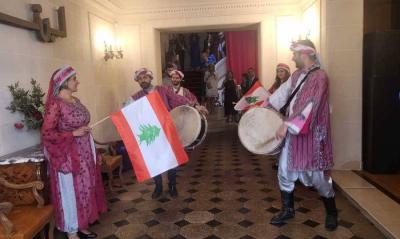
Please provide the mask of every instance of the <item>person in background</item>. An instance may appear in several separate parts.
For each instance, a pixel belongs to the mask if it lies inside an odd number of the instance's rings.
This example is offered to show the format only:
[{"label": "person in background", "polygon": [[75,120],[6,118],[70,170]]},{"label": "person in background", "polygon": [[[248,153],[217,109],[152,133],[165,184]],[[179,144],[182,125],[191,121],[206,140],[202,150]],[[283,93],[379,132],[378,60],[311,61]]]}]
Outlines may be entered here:
[{"label": "person in background", "polygon": [[189,100],[189,104],[195,107],[201,113],[205,115],[209,114],[208,113],[207,108],[201,105],[200,105],[195,95],[189,91],[190,90],[180,85],[184,77],[184,75],[181,71],[177,70],[173,70],[170,75],[171,77],[172,86],[169,86],[174,93],[178,95],[183,96]]},{"label": "person in background", "polygon": [[168,49],[167,53],[166,54],[166,62],[171,63],[176,65],[180,65],[179,64],[178,58],[179,58],[178,54],[176,50],[178,46],[177,45],[177,38],[176,34],[169,34]]},{"label": "person in background", "polygon": [[[289,79],[290,75],[290,69],[288,65],[283,63],[279,63],[276,68],[276,74],[275,81],[268,91],[271,95],[272,94],[285,82]],[[279,162],[278,158],[275,158],[275,162],[273,164],[272,168],[276,170],[278,169]]]},{"label": "person in background", "polygon": [[247,73],[242,73],[241,76],[240,80],[241,79],[240,83],[241,82],[239,86],[240,90],[240,93],[239,98],[240,98],[244,95],[244,91],[243,86],[244,88],[246,83],[245,82],[247,81],[248,77]]},{"label": "person in background", "polygon": [[209,50],[209,54],[210,53],[212,40],[212,36],[211,32],[207,32],[207,37],[204,39],[203,44],[203,52]]},{"label": "person in background", "polygon": [[191,64],[191,69],[196,71],[200,70],[201,64],[200,50],[199,39],[199,35],[196,33],[192,33],[190,36],[190,46]]},{"label": "person in background", "polygon": [[173,70],[170,74],[172,85],[168,87],[176,94],[183,96],[189,100],[190,104],[195,106],[199,106],[199,110],[201,107],[201,112],[207,114],[207,112],[206,108],[200,105],[195,95],[192,93],[186,88],[180,85],[184,77],[184,75],[181,71],[177,70]]},{"label": "person in background", "polygon": [[218,47],[218,52],[217,59],[218,61],[225,57],[226,55],[226,44],[225,37],[223,32],[219,32],[218,35],[219,40]]},{"label": "person in background", "polygon": [[255,74],[254,68],[250,67],[247,71],[247,77],[244,82],[243,80],[241,86],[241,87],[243,95],[249,90],[258,79]]},{"label": "person in background", "polygon": [[[209,50],[208,48],[204,50],[201,55],[201,64],[200,71],[201,69],[203,79],[205,74],[208,70],[208,62]],[[201,96],[200,102],[203,104],[205,104],[206,90],[206,84],[203,80],[201,85],[201,89],[200,98]]]},{"label": "person in background", "polygon": [[223,84],[225,92],[224,93],[224,110],[225,112],[226,122],[232,122],[237,113],[234,108],[234,102],[237,102],[238,98],[237,93],[236,82],[234,78],[233,77],[233,72],[229,70],[226,75],[226,78]]},{"label": "person in background", "polygon": [[180,66],[180,70],[184,70],[185,66],[185,61],[186,45],[185,36],[182,34],[178,34],[177,39],[176,52],[178,56],[179,66]]},{"label": "person in background", "polygon": [[209,53],[209,49],[204,50],[201,54],[201,60],[200,58],[201,65],[200,69],[205,72],[206,71],[208,70],[208,61]]},{"label": "person in background", "polygon": [[212,113],[214,112],[215,102],[216,104],[216,99],[218,96],[218,77],[215,71],[215,68],[213,64],[208,65],[208,70],[209,71],[205,72],[204,80],[206,87],[206,106],[209,112]]},{"label": "person in background", "polygon": [[276,74],[275,81],[272,86],[268,90],[270,94],[272,94],[285,82],[289,79],[290,75],[290,68],[287,64],[281,63],[279,63],[276,68]]},{"label": "person in background", "polygon": [[175,64],[171,63],[167,63],[167,65],[165,71],[163,75],[162,81],[162,85],[167,86],[171,85],[170,74],[172,71],[177,69],[177,66]]}]

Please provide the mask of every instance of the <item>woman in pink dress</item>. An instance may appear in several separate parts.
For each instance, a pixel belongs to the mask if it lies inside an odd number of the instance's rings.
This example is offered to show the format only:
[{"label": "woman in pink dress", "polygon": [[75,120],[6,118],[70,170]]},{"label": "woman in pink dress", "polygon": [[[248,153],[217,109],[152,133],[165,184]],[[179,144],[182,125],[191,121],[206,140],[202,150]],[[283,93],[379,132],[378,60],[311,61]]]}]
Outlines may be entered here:
[{"label": "woman in pink dress", "polygon": [[75,70],[71,66],[66,66],[56,71],[51,78],[47,97],[44,121],[41,134],[45,152],[49,165],[49,170],[51,189],[51,199],[55,209],[55,217],[56,225],[59,230],[67,233],[69,239],[88,238],[94,238],[98,235],[87,230],[88,226],[99,218],[99,214],[107,211],[103,186],[101,179],[100,166],[100,161],[96,154],[93,141],[88,124],[90,120],[90,115],[86,107],[75,97],[72,94],[77,91],[78,83]]}]

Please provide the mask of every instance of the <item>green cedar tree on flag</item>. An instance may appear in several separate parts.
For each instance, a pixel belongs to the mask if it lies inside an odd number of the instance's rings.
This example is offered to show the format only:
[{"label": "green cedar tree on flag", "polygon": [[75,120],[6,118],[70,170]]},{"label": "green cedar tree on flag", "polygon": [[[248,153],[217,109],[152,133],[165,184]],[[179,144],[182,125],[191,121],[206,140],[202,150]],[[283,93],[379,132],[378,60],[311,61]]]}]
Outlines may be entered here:
[{"label": "green cedar tree on flag", "polygon": [[259,81],[256,81],[252,87],[246,93],[236,104],[234,108],[235,110],[240,111],[245,111],[251,108],[252,107],[261,105],[270,94],[268,92],[261,84]]}]

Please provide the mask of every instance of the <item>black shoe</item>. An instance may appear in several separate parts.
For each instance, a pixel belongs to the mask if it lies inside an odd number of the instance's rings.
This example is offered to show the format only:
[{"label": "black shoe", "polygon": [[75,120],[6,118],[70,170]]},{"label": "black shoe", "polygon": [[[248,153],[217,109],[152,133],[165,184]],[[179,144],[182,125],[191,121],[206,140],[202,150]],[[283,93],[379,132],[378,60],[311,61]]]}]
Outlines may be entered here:
[{"label": "black shoe", "polygon": [[87,238],[96,238],[97,236],[97,234],[92,232],[91,232],[88,234],[84,233],[80,231],[77,232],[78,236],[82,239]]},{"label": "black shoe", "polygon": [[336,230],[338,222],[337,221],[337,216],[333,215],[327,215],[326,218],[325,222],[325,226],[326,230],[331,231],[332,231]]},{"label": "black shoe", "polygon": [[271,219],[270,224],[279,224],[283,223],[287,220],[293,218],[295,216],[295,212],[293,208],[285,208],[281,210],[279,214],[275,216]]},{"label": "black shoe", "polygon": [[178,196],[178,192],[176,186],[177,185],[169,185],[169,193],[172,198],[176,198]]},{"label": "black shoe", "polygon": [[326,211],[327,215],[326,214],[325,227],[328,231],[335,231],[338,225],[337,217],[338,215],[334,197],[328,198],[322,197]]},{"label": "black shoe", "polygon": [[281,191],[282,208],[279,214],[275,216],[271,219],[270,224],[280,224],[291,218],[292,218],[295,216],[294,205],[294,199],[293,192],[288,193],[290,192]]},{"label": "black shoe", "polygon": [[152,199],[156,199],[160,197],[162,193],[162,187],[156,186],[153,193],[152,194]]}]

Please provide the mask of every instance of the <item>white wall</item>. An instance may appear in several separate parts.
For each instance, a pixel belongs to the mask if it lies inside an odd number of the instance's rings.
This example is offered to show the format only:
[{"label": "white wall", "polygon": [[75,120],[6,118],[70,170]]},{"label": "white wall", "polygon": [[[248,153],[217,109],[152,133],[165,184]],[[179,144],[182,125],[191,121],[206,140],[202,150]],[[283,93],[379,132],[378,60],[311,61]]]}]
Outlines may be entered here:
[{"label": "white wall", "polygon": [[[44,43],[37,40],[34,32],[0,24],[0,134],[0,156],[40,143],[38,131],[27,131],[26,127],[22,130],[16,130],[13,125],[22,119],[20,115],[10,113],[6,108],[11,100],[7,86],[18,81],[25,88],[30,87],[30,79],[33,78],[37,80],[46,93],[47,92],[50,75],[58,68],[66,64],[72,65],[76,69],[78,78],[81,83],[76,95],[88,108],[91,114],[93,122],[107,115],[118,108],[122,101],[118,90],[124,89],[124,76],[120,71],[121,65],[115,60],[106,62],[102,59],[103,55],[103,49],[96,49],[93,45],[95,40],[92,35],[100,28],[114,29],[112,13],[93,4],[89,1],[67,0],[53,0],[49,1],[39,0],[33,2],[41,4],[43,9],[42,18],[50,17],[52,26],[56,26],[56,6],[64,6],[66,11],[67,30],[68,38],[57,38],[55,43]],[[3,13],[28,20],[32,18],[32,14],[28,5],[33,1],[25,0],[0,0],[0,8]],[[114,129],[109,121],[94,130],[95,137],[99,139],[108,139],[116,137]]]},{"label": "white wall", "polygon": [[363,15],[363,0],[330,0],[328,1],[322,1],[322,47],[323,58],[328,75],[330,79],[330,101],[332,105],[332,114],[331,118],[333,139],[334,156],[336,168],[340,169],[353,170],[361,169],[362,135],[362,69]]}]

